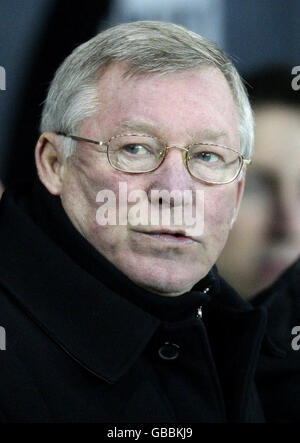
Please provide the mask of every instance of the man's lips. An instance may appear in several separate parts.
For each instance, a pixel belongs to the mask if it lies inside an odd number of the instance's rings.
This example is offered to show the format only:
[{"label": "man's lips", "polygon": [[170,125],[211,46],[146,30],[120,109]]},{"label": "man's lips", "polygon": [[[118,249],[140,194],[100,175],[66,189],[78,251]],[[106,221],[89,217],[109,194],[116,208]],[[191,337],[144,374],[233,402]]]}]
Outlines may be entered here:
[{"label": "man's lips", "polygon": [[171,242],[177,244],[191,244],[197,241],[200,242],[196,238],[188,235],[186,235],[185,231],[181,230],[158,229],[156,230],[135,230],[133,231],[150,237],[151,238],[156,239],[162,241]]}]

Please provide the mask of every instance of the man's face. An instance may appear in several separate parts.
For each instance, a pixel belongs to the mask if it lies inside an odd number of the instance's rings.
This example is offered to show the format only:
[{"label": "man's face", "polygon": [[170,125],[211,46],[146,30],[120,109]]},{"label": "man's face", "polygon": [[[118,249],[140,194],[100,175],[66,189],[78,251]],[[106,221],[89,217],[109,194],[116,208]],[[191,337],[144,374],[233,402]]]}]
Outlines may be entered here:
[{"label": "man's face", "polygon": [[[222,185],[211,185],[203,183],[190,175],[183,162],[181,149],[171,149],[160,167],[156,171],[140,174],[130,174],[115,170],[110,166],[105,153],[100,153],[97,147],[89,143],[81,142],[72,156],[65,161],[61,197],[64,208],[77,229],[97,250],[133,281],[151,291],[166,295],[179,295],[191,289],[195,283],[204,277],[215,263],[225,243],[242,193],[243,181]],[[206,68],[165,75],[140,75],[124,79],[124,66],[115,64],[109,68],[99,82],[101,109],[98,114],[83,123],[77,135],[90,139],[106,141],[113,136],[130,133],[159,137],[169,146],[183,147],[196,141],[213,142],[233,147],[239,147],[238,116],[229,86],[221,73],[217,69]],[[126,183],[128,195],[132,190],[143,190],[148,197],[152,190],[181,191],[204,191],[204,232],[193,239],[181,236],[156,234],[163,226],[134,226],[129,222],[125,225],[99,225],[95,217],[100,204],[95,200],[98,192],[105,189],[113,191],[116,196],[118,208],[120,182]]]},{"label": "man's face", "polygon": [[295,261],[300,252],[300,156],[300,114],[298,110],[282,105],[266,105],[258,108],[255,113],[256,121],[255,154],[254,162],[249,169],[243,202],[241,206],[240,214],[220,261],[220,270],[229,281],[239,290],[242,295],[249,297],[271,284],[285,268]]}]

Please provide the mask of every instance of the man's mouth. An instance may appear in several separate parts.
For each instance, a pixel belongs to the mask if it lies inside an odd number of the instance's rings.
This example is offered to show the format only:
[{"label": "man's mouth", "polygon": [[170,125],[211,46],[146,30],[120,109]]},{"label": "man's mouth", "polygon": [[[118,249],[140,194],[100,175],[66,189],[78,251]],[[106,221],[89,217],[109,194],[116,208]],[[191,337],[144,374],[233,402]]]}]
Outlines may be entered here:
[{"label": "man's mouth", "polygon": [[186,235],[184,231],[179,230],[179,231],[166,230],[162,229],[162,230],[158,229],[160,230],[147,230],[139,231],[141,230],[135,231],[147,236],[152,239],[157,240],[162,242],[162,241],[179,245],[180,244],[185,245],[194,243],[196,240],[190,236]]}]

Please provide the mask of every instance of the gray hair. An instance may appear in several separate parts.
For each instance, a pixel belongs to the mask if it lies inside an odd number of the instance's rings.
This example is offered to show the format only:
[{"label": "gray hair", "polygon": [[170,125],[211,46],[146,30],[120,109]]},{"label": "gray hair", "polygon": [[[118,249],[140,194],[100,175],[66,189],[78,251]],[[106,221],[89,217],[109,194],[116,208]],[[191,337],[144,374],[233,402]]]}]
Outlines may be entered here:
[{"label": "gray hair", "polygon": [[[100,101],[97,83],[107,67],[113,63],[120,62],[127,62],[128,68],[126,75],[134,75],[140,73],[155,73],[166,74],[206,66],[212,66],[218,68],[224,75],[231,89],[239,114],[239,129],[242,154],[247,158],[251,158],[253,149],[253,115],[245,87],[235,67],[225,53],[212,42],[195,33],[175,24],[151,21],[142,21],[118,25],[100,33],[85,43],[76,48],[65,60],[59,68],[50,86],[43,110],[40,128],[41,132],[49,131],[53,132],[76,133],[83,121],[99,112]],[[75,149],[77,143],[68,138],[63,138],[62,148],[66,157],[71,155]]]}]

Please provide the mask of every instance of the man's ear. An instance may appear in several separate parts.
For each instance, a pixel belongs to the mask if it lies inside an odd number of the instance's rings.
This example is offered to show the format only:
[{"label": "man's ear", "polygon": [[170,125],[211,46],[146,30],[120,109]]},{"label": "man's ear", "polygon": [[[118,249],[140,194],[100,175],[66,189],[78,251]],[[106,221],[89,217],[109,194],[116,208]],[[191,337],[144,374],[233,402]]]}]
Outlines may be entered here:
[{"label": "man's ear", "polygon": [[237,218],[239,211],[243,195],[244,191],[246,175],[246,171],[244,170],[242,173],[241,178],[239,178],[239,180],[237,184],[237,189],[236,200],[233,214],[230,225],[230,229],[232,229]]},{"label": "man's ear", "polygon": [[62,183],[64,168],[64,158],[59,143],[59,137],[56,133],[46,132],[40,136],[35,149],[35,158],[38,174],[41,181],[51,194],[56,195],[60,195],[62,188]]}]

